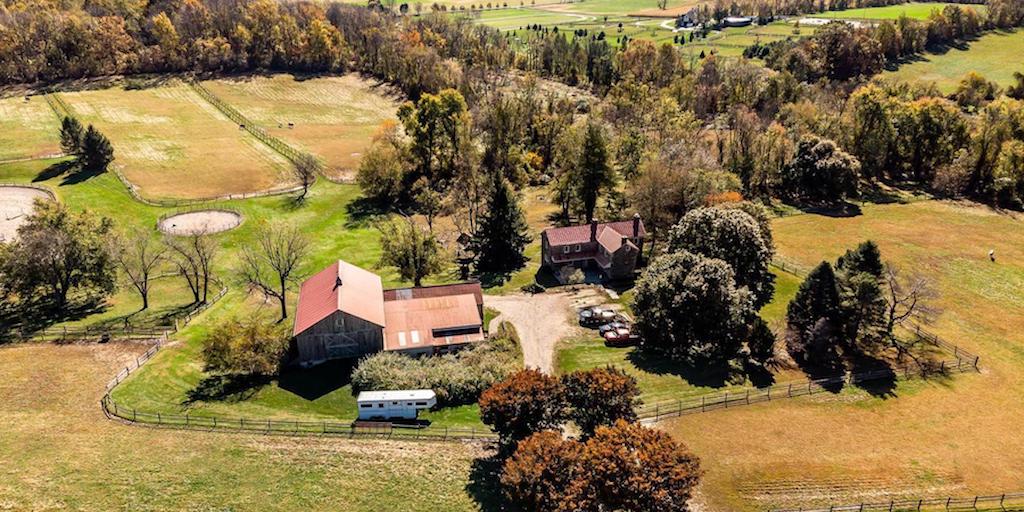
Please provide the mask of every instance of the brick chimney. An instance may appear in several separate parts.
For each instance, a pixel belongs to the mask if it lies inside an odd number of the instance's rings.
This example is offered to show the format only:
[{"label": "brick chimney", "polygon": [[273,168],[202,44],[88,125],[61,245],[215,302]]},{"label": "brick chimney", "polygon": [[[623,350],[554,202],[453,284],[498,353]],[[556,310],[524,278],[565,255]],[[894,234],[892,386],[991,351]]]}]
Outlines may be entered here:
[{"label": "brick chimney", "polygon": [[592,221],[590,224],[590,241],[592,242],[596,241],[598,223],[596,221]]},{"label": "brick chimney", "polygon": [[641,218],[639,213],[635,213],[633,217],[633,237],[634,239],[639,237],[639,227]]}]

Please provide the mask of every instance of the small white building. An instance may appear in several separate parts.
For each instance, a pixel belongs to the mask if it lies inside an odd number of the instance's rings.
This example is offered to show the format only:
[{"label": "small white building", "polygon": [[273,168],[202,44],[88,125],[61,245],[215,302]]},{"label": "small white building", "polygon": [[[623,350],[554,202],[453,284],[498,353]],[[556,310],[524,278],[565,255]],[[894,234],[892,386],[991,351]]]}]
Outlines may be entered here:
[{"label": "small white building", "polygon": [[360,392],[357,398],[358,412],[358,420],[365,420],[416,419],[419,410],[429,409],[437,404],[436,393],[432,390],[406,390],[368,391]]}]

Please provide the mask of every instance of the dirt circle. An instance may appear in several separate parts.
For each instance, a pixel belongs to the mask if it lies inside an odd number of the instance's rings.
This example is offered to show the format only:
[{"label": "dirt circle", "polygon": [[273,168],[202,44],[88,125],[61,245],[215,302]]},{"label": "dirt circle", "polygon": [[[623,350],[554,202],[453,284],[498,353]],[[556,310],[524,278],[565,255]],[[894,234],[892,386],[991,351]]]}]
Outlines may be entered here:
[{"label": "dirt circle", "polygon": [[16,237],[17,230],[31,213],[36,199],[55,200],[55,196],[47,190],[31,187],[2,185],[0,189],[0,242],[11,241]]},{"label": "dirt circle", "polygon": [[159,230],[167,234],[178,236],[187,236],[197,234],[211,234],[226,231],[234,228],[241,224],[243,216],[234,212],[222,210],[202,210],[173,215],[159,221],[158,226]]}]

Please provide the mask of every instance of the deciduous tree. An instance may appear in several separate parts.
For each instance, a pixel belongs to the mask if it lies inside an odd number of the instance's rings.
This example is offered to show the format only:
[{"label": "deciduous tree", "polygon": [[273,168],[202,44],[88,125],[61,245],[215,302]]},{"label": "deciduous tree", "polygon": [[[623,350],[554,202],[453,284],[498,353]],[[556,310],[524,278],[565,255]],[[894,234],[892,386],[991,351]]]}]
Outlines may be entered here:
[{"label": "deciduous tree", "polygon": [[570,407],[569,418],[581,429],[584,438],[590,437],[598,426],[612,426],[617,420],[636,421],[635,407],[640,406],[640,392],[635,378],[620,369],[609,367],[575,371],[564,376],[562,380],[565,387],[567,400]]},{"label": "deciduous tree", "polygon": [[266,320],[255,314],[245,319],[231,319],[214,326],[203,341],[202,356],[206,371],[246,377],[263,377],[276,375],[279,371],[288,347],[288,335],[281,325]]},{"label": "deciduous tree", "polygon": [[111,250],[117,264],[132,286],[139,294],[142,301],[142,311],[149,308],[149,300],[150,282],[153,274],[163,261],[167,248],[156,240],[149,230],[139,228],[113,238]]},{"label": "deciduous tree", "polygon": [[520,371],[485,391],[479,400],[481,419],[484,423],[492,427],[499,436],[501,443],[507,448],[534,433],[544,430],[559,428],[566,418],[566,406],[565,389],[560,380],[536,370],[528,369]]},{"label": "deciduous tree", "polygon": [[442,248],[432,233],[418,226],[408,216],[403,219],[380,225],[382,250],[380,265],[396,267],[402,280],[411,281],[418,287],[422,285],[422,281],[425,277],[443,270],[446,262]]},{"label": "deciduous tree", "polygon": [[287,291],[289,286],[297,282],[300,277],[298,273],[300,265],[309,252],[309,240],[298,228],[274,224],[261,226],[256,233],[255,245],[243,249],[242,262],[239,272],[246,285],[251,289],[257,290],[266,297],[277,300],[280,307],[280,322],[288,317],[287,302]]}]

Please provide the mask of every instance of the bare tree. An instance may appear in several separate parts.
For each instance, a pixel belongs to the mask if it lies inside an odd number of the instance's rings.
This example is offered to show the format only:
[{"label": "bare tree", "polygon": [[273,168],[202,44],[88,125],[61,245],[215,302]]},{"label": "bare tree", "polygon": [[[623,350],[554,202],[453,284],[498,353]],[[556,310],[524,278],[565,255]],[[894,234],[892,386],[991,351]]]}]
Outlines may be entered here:
[{"label": "bare tree", "polygon": [[660,10],[666,10],[667,6],[668,0],[657,0],[657,4]]},{"label": "bare tree", "polygon": [[294,175],[303,187],[302,193],[297,200],[304,200],[308,193],[308,191],[315,181],[317,175],[323,171],[323,166],[319,160],[313,156],[307,153],[301,153],[293,163],[292,169]]},{"label": "bare tree", "polygon": [[206,303],[208,296],[209,283],[212,279],[212,262],[218,251],[218,246],[209,236],[199,232],[195,232],[184,237],[170,238],[165,239],[165,245],[170,249],[174,256],[171,260],[178,272],[186,281],[193,294],[195,303]]},{"label": "bare tree", "polygon": [[299,278],[298,267],[309,252],[309,241],[297,228],[280,225],[272,225],[259,228],[256,246],[244,249],[242,257],[241,276],[249,287],[262,293],[265,297],[274,298],[279,302],[282,322],[288,316],[286,299],[288,286]]},{"label": "bare tree", "polygon": [[938,293],[929,278],[919,275],[903,276],[899,268],[887,262],[885,269],[884,281],[887,292],[887,306],[885,318],[886,324],[885,331],[902,355],[904,349],[897,343],[893,334],[896,327],[903,326],[913,323],[931,323],[941,311],[932,302],[938,298]]},{"label": "bare tree", "polygon": [[149,305],[148,299],[150,283],[153,273],[164,259],[167,247],[158,243],[149,231],[140,228],[112,238],[111,250],[117,264],[127,277],[132,286],[136,289],[142,300],[142,310],[148,309]]}]

